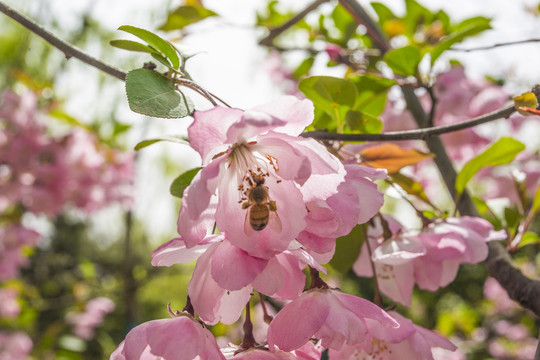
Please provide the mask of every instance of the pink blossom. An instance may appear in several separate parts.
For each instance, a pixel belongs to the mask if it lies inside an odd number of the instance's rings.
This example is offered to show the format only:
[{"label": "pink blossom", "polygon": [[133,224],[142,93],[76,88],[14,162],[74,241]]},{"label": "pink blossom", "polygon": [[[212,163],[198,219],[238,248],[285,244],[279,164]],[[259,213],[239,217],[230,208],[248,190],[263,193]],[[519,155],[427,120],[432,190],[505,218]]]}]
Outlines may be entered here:
[{"label": "pink blossom", "polygon": [[[308,249],[320,254],[333,253],[336,238],[346,235],[353,229],[355,225],[365,223],[376,214],[383,204],[383,194],[379,192],[373,180],[381,179],[386,177],[386,171],[349,163],[345,168],[347,172],[344,182],[339,185],[337,194],[330,197],[325,201],[321,200],[308,202],[306,204],[309,212],[306,218],[306,229],[297,236],[297,240]],[[302,188],[303,192],[310,191],[310,189]]]},{"label": "pink blossom", "polygon": [[168,360],[181,360],[190,359],[213,360],[225,359],[218,347],[212,333],[188,314],[168,319],[154,320],[141,324],[130,331],[123,342],[119,346],[111,355],[110,360],[154,360],[157,358],[162,358]]},{"label": "pink blossom", "polygon": [[326,46],[325,50],[328,55],[332,61],[337,62],[339,62],[340,59],[343,54],[344,53],[342,48],[335,44],[329,43]]},{"label": "pink blossom", "polygon": [[19,304],[17,300],[18,295],[18,291],[14,289],[6,288],[4,289],[0,289],[0,318],[4,317],[5,318],[12,318],[17,317],[21,309]]},{"label": "pink blossom", "polygon": [[509,296],[507,291],[499,284],[495,278],[489,277],[485,280],[483,292],[485,298],[490,300],[495,303],[495,312],[498,313],[508,311],[515,311],[521,308],[509,297]]},{"label": "pink blossom", "polygon": [[17,276],[20,267],[26,266],[29,260],[24,256],[23,251],[24,247],[33,247],[38,241],[40,237],[40,234],[32,230],[26,228],[19,224],[15,223],[5,227],[0,227],[0,280],[6,280]]},{"label": "pink blossom", "polygon": [[0,360],[24,360],[28,358],[29,354],[32,349],[33,345],[32,341],[28,335],[23,332],[14,332],[12,333],[0,332]]},{"label": "pink blossom", "polygon": [[[313,104],[307,100],[299,100],[293,97],[283,97],[273,102],[245,111],[218,107],[205,111],[195,111],[194,116],[195,120],[188,130],[191,146],[201,154],[204,166],[185,191],[178,222],[178,231],[188,247],[194,246],[205,238],[214,217],[219,230],[227,235],[232,244],[246,251],[253,256],[268,258],[287,249],[292,240],[305,228],[306,202],[316,200],[324,200],[337,192],[337,187],[344,180],[345,171],[339,160],[331,155],[323,146],[311,139],[299,138],[299,134],[313,119]],[[255,232],[250,225],[249,214],[252,205],[245,192],[254,185],[256,178],[269,192],[264,204],[269,208],[269,225]],[[306,194],[299,189],[305,184],[314,190]]]},{"label": "pink blossom", "polygon": [[[389,315],[377,306],[367,300],[333,290],[323,289],[316,289],[305,292],[299,297],[288,304],[278,313],[271,323],[268,330],[268,343],[271,350],[276,346],[283,351],[291,351],[301,347],[312,338],[320,339],[323,347],[340,350],[344,344],[352,345],[362,343],[377,326],[387,328],[398,328],[399,324]],[[374,320],[376,327],[369,327],[369,319]]]},{"label": "pink blossom", "polygon": [[374,321],[370,319],[366,320],[369,328],[371,336],[362,343],[355,345],[346,345],[339,351],[330,348],[329,355],[330,360],[352,360],[356,359],[391,360],[411,359],[420,360],[433,360],[432,348],[441,348],[453,351],[458,348],[448,340],[439,335],[434,332],[413,324],[410,320],[393,311],[388,314],[399,323],[399,328],[382,328]]},{"label": "pink blossom", "polygon": [[[494,231],[492,225],[484,219],[471,217],[461,217],[457,218],[449,218],[431,224],[424,230],[418,234],[405,232],[385,241],[381,237],[382,233],[380,228],[373,230],[368,240],[374,250],[372,257],[381,291],[392,299],[410,307],[412,290],[415,282],[422,289],[433,291],[448,284],[454,280],[461,263],[476,263],[486,259],[488,251],[486,241],[505,239],[506,235],[503,231]],[[365,244],[357,261],[353,266],[353,270],[360,276],[373,276]]]},{"label": "pink blossom", "polygon": [[237,320],[254,289],[263,294],[280,299],[293,299],[299,296],[305,286],[305,276],[301,270],[308,264],[314,267],[321,267],[310,256],[307,252],[301,249],[291,249],[276,255],[269,259],[258,258],[235,246],[223,235],[215,235],[206,237],[205,244],[187,248],[185,242],[181,239],[174,239],[156,249],[152,254],[152,264],[156,266],[169,266],[176,263],[188,262],[198,258],[188,289],[195,311],[206,324],[214,324],[219,321],[226,324],[230,324]]},{"label": "pink blossom", "polygon": [[105,297],[99,297],[88,301],[85,307],[85,311],[82,313],[69,313],[66,317],[67,322],[74,325],[74,334],[79,337],[85,340],[91,340],[94,336],[95,328],[103,323],[105,315],[113,311],[115,307],[115,305],[113,301]]},{"label": "pink blossom", "polygon": [[226,359],[247,360],[321,360],[322,349],[321,346],[310,341],[308,341],[305,345],[298,349],[289,352],[285,352],[280,350],[269,351],[268,349],[259,347],[251,348],[247,350],[238,352],[240,349],[236,346],[231,346],[227,348],[221,349],[222,353],[224,354]]}]

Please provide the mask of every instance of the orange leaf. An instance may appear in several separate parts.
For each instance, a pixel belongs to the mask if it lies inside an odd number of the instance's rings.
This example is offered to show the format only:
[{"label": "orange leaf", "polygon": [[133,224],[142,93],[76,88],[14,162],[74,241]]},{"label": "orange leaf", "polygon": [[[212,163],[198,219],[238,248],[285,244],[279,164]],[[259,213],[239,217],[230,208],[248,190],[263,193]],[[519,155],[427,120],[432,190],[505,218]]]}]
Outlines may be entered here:
[{"label": "orange leaf", "polygon": [[388,170],[388,173],[396,173],[402,168],[409,165],[413,165],[427,158],[433,157],[434,155],[430,153],[425,153],[412,149],[406,150],[394,144],[386,144],[378,146],[370,147],[365,149],[360,152],[360,162],[361,164],[376,168],[384,168]]},{"label": "orange leaf", "polygon": [[535,109],[530,107],[520,107],[516,109],[522,114],[525,115],[540,115],[540,110]]}]

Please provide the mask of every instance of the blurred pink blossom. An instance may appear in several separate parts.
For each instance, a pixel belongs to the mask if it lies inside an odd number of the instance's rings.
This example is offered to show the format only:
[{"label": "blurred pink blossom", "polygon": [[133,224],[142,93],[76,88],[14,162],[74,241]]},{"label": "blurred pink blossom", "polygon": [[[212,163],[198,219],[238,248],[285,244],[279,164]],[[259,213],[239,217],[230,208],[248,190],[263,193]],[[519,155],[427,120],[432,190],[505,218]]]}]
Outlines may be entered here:
[{"label": "blurred pink blossom", "polygon": [[23,251],[25,247],[34,247],[40,238],[40,235],[35,231],[28,229],[17,223],[10,224],[12,225],[0,227],[0,280],[5,280],[13,278],[18,275],[19,268],[28,264],[28,258],[24,256]]},{"label": "blurred pink blossom", "polygon": [[81,313],[69,313],[66,317],[66,321],[74,326],[73,330],[75,335],[85,340],[91,340],[94,336],[95,328],[101,325],[104,320],[105,315],[106,315],[114,310],[115,306],[113,301],[104,297],[99,297],[88,301],[85,307],[85,311]]},{"label": "blurred pink blossom", "polygon": [[32,341],[26,333],[18,331],[18,332],[9,333],[5,332],[0,332],[0,360],[24,360],[28,359],[28,357],[33,347]]},{"label": "blurred pink blossom", "polygon": [[18,295],[18,291],[14,289],[6,288],[4,289],[0,289],[0,318],[4,317],[5,318],[12,318],[17,317],[21,309],[19,304],[17,300]]}]

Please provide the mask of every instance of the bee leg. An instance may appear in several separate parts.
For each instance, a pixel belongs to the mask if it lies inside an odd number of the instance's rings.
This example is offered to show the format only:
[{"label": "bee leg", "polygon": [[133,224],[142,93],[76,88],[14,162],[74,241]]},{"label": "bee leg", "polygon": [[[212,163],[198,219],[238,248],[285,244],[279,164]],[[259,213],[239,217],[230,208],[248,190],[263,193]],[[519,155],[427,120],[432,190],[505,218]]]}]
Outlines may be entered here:
[{"label": "bee leg", "polygon": [[269,209],[272,211],[277,211],[277,206],[275,201],[271,200],[268,203]]},{"label": "bee leg", "polygon": [[250,202],[244,202],[242,205],[242,209],[246,209],[250,206],[252,205],[248,203]]}]

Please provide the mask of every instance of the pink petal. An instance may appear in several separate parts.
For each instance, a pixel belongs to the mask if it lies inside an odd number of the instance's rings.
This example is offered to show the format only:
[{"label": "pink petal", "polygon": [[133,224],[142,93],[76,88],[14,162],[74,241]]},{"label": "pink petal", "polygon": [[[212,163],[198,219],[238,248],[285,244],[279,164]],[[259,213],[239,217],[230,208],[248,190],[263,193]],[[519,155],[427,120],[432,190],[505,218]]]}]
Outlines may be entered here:
[{"label": "pink petal", "polygon": [[399,327],[399,324],[389,315],[383,310],[376,305],[367,300],[348,294],[335,291],[331,291],[332,294],[339,299],[343,306],[355,314],[356,316],[361,317],[373,319],[381,323],[381,325],[393,328]]},{"label": "pink petal", "polygon": [[152,266],[170,266],[179,263],[187,263],[196,259],[213,243],[223,240],[223,236],[211,236],[204,245],[199,245],[188,249],[183,239],[181,238],[177,238],[173,239],[154,250],[151,255],[152,259]]},{"label": "pink petal", "polygon": [[320,295],[318,291],[304,292],[300,297],[285,306],[274,318],[269,326],[267,339],[270,350],[276,346],[283,351],[291,351],[301,347],[322,327],[328,316],[330,310],[327,302],[324,297]]},{"label": "pink petal", "polygon": [[231,126],[227,131],[226,142],[229,143],[237,143],[248,142],[257,136],[262,135],[273,129],[285,125],[284,121],[269,114],[250,110],[249,110],[244,112],[240,121]]},{"label": "pink petal", "polygon": [[210,262],[219,244],[212,244],[205,253],[200,256],[195,267],[193,274],[188,286],[188,293],[192,301],[195,311],[204,322],[211,325],[221,322],[225,324],[230,324],[238,320],[243,309],[250,297],[251,287],[246,287],[240,290],[234,291],[228,291],[220,287],[211,276],[211,270]]},{"label": "pink petal", "polygon": [[218,152],[223,150],[223,147],[227,145],[226,140],[227,129],[233,124],[240,121],[243,111],[236,109],[225,108],[220,106],[217,106],[209,110],[203,111],[197,111],[193,114],[194,120],[193,124],[188,129],[188,136],[190,140],[190,144],[201,156],[203,160],[203,164],[208,164],[213,156]]},{"label": "pink petal", "polygon": [[403,237],[403,238],[395,240],[385,240],[380,246],[373,250],[373,254],[372,257],[374,262],[382,264],[393,265],[401,265],[410,262],[412,259],[417,258],[426,254],[427,250],[422,243],[412,238]]},{"label": "pink petal", "polygon": [[228,241],[223,241],[218,247],[214,253],[211,262],[211,271],[212,277],[221,288],[228,290],[238,290],[251,283],[266,267],[268,260],[253,257],[249,255],[243,250],[233,245]]},{"label": "pink petal", "polygon": [[293,136],[297,136],[313,121],[314,115],[314,110],[313,103],[308,99],[300,100],[293,96],[284,96],[266,104],[260,105],[251,109],[255,111],[264,112],[280,119],[284,120],[284,126],[275,129],[274,131],[281,132]]},{"label": "pink petal", "polygon": [[401,265],[392,266],[379,264],[376,264],[376,268],[379,286],[382,292],[393,300],[407,306],[411,307],[411,300],[414,283],[414,267],[412,262],[410,263],[405,263]]},{"label": "pink petal", "polygon": [[281,299],[296,299],[303,291],[305,284],[305,277],[298,260],[293,254],[285,252],[275,256],[269,263],[267,267],[257,278],[253,283],[253,287],[258,291],[266,295]]}]

